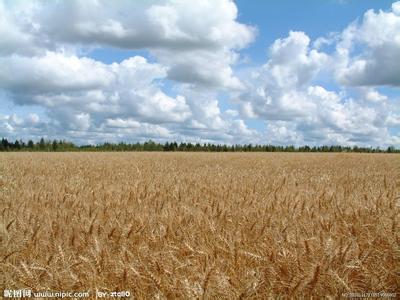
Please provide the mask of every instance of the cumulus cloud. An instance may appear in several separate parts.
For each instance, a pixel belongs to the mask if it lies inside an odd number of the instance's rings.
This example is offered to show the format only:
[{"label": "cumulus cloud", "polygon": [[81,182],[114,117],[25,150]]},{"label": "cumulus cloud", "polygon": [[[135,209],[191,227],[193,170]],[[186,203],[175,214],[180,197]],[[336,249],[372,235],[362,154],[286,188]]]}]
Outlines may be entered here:
[{"label": "cumulus cloud", "polygon": [[321,67],[321,66],[327,62],[327,56],[323,53],[321,53],[314,49],[309,49],[310,39],[304,32],[295,32],[291,31],[286,39],[277,39],[270,48],[269,53],[270,58],[268,62],[264,67],[268,72],[272,80],[281,87],[291,86],[301,86],[309,82],[314,77]]},{"label": "cumulus cloud", "polygon": [[254,70],[251,80],[247,82],[247,91],[239,96],[242,115],[246,117],[260,118],[266,121],[265,139],[270,143],[317,144],[371,144],[378,145],[383,144],[391,138],[387,127],[390,109],[388,97],[371,88],[361,88],[357,97],[347,97],[345,89],[339,92],[327,89],[315,83],[318,75],[326,69],[326,65],[331,64],[333,58],[326,54],[318,51],[311,46],[309,37],[304,32],[290,32],[288,37],[276,40],[269,49],[269,59],[265,65],[258,69]]},{"label": "cumulus cloud", "polygon": [[187,1],[143,1],[139,2],[123,1],[116,1],[111,4],[105,0],[90,0],[86,1],[72,0],[70,1],[58,1],[44,4],[40,1],[36,1],[36,7],[34,18],[42,24],[41,32],[56,42],[82,43],[93,44],[106,44],[123,48],[133,49],[148,48],[160,48],[177,50],[190,50],[202,48],[208,48],[217,49],[222,47],[241,48],[248,44],[253,38],[253,29],[246,25],[236,22],[237,8],[234,2],[224,0],[204,1],[194,4]]},{"label": "cumulus cloud", "polygon": [[[215,92],[208,93],[191,87],[182,87],[181,93],[173,97],[163,92],[159,80],[166,78],[167,68],[157,63],[149,63],[144,57],[135,56],[121,62],[108,65],[88,58],[81,58],[61,53],[48,52],[45,56],[28,58],[16,54],[3,61],[6,68],[0,71],[0,87],[8,91],[9,96],[17,105],[36,105],[46,109],[47,115],[50,119],[42,129],[51,131],[52,136],[63,133],[75,139],[82,139],[85,132],[87,137],[96,137],[102,139],[114,140],[108,135],[114,132],[121,141],[132,137],[165,138],[187,140],[197,136],[210,141],[232,141],[235,134],[246,137],[254,133],[248,130],[243,122],[233,118],[225,118],[219,107]],[[6,124],[10,132],[20,128],[15,120]],[[100,138],[102,131],[104,136]]]},{"label": "cumulus cloud", "polygon": [[192,114],[191,118],[187,119],[180,127],[175,129],[179,138],[180,139],[198,142],[200,137],[202,141],[218,143],[220,142],[231,143],[242,143],[253,140],[253,143],[259,136],[256,130],[250,130],[243,121],[239,119],[239,113],[232,109],[224,112],[220,110],[217,93],[200,89],[193,89],[184,85],[180,90],[187,100],[188,105]]},{"label": "cumulus cloud", "polygon": [[341,39],[337,46],[337,58],[338,62],[336,70],[336,76],[339,82],[345,85],[356,86],[379,86],[383,85],[392,86],[400,86],[400,64],[396,62],[400,61],[400,2],[394,2],[390,11],[378,11],[368,10],[364,15],[360,23],[353,23],[345,29],[341,35]]},{"label": "cumulus cloud", "polygon": [[[244,101],[242,108],[248,116],[253,115],[270,119],[275,119],[288,120],[308,114],[315,105],[308,100],[309,96],[306,91],[307,84],[313,79],[320,69],[328,59],[326,55],[315,50],[309,48],[310,40],[308,36],[302,32],[290,32],[287,38],[276,40],[270,48],[269,53],[270,58],[266,64],[258,70],[254,71],[250,82],[248,82],[247,91],[241,97]],[[251,101],[246,101],[246,99],[251,99]]]},{"label": "cumulus cloud", "polygon": [[15,5],[7,11],[4,3],[0,7],[0,16],[5,15],[2,30],[8,33],[2,40],[2,48],[9,53],[19,52],[24,43],[30,44],[30,49],[45,47],[52,50],[63,48],[67,45],[74,47],[78,45],[92,47],[103,45],[127,49],[148,49],[170,68],[168,74],[171,79],[179,81],[230,88],[240,87],[240,82],[234,75],[230,65],[236,62],[236,51],[246,46],[254,39],[256,29],[236,21],[238,12],[235,3],[229,0],[202,1],[194,5],[188,1],[147,1],[135,2],[122,0],[111,3],[104,0],[72,0],[47,3],[40,1],[34,1],[28,4]]},{"label": "cumulus cloud", "polygon": [[138,56],[127,59],[118,64],[107,65],[87,58],[67,57],[62,54],[49,53],[42,57],[29,58],[14,56],[3,62],[6,67],[0,71],[0,86],[8,90],[15,102],[19,104],[35,104],[47,108],[49,114],[59,125],[69,129],[86,131],[93,126],[99,126],[109,118],[122,117],[127,118],[134,117],[139,121],[156,124],[170,122],[181,122],[188,118],[191,114],[183,96],[171,97],[165,94],[155,82],[158,78],[164,78],[166,73],[165,68],[160,65],[148,63],[145,58]]},{"label": "cumulus cloud", "polygon": [[212,51],[198,49],[177,54],[168,50],[158,50],[154,51],[160,62],[169,67],[168,74],[169,79],[177,81],[196,85],[208,88],[216,88],[220,87],[239,90],[243,88],[243,84],[234,74],[231,65],[236,63],[238,57],[234,52],[223,49]]},{"label": "cumulus cloud", "polygon": [[11,137],[15,139],[25,138],[26,139],[36,137],[40,134],[43,135],[44,132],[49,132],[49,128],[46,120],[42,120],[36,113],[30,113],[26,115],[20,116],[14,113],[10,114],[0,114],[0,135],[7,137]]},{"label": "cumulus cloud", "polygon": [[375,103],[383,103],[387,102],[389,98],[387,96],[380,93],[373,88],[360,88],[360,95],[362,99],[366,99],[364,100],[370,102]]},{"label": "cumulus cloud", "polygon": [[86,58],[79,58],[75,56],[67,56],[61,53],[48,52],[44,56],[36,57],[28,57],[15,55],[0,57],[0,87],[13,92],[19,92],[17,91],[40,93],[50,92],[55,93],[63,91],[75,91],[99,88],[109,85],[114,78],[114,74],[107,70],[102,63]]},{"label": "cumulus cloud", "polygon": [[[14,7],[11,3],[7,3],[7,5],[11,5],[13,7],[6,7],[6,3],[2,0],[0,3],[0,36],[2,37],[0,40],[0,55],[21,54],[31,55],[36,54],[40,52],[40,47],[37,46],[33,40],[33,37],[22,23],[17,27],[17,22],[23,21],[18,15],[19,9]],[[29,7],[26,7],[26,16],[24,19],[28,18]]]},{"label": "cumulus cloud", "polygon": [[[243,89],[243,84],[235,75],[232,67],[239,59],[239,51],[254,40],[256,28],[237,22],[238,11],[235,3],[229,0],[205,1],[194,4],[187,1],[149,1],[135,2],[120,0],[111,4],[103,0],[89,0],[55,1],[47,4],[42,1],[18,2],[8,2],[0,0],[0,32],[3,37],[0,41],[0,87],[4,96],[16,105],[34,105],[41,108],[48,119],[42,129],[54,135],[66,135],[75,139],[109,139],[112,132],[121,139],[129,137],[189,138],[202,138],[206,140],[230,140],[234,133],[253,134],[237,116],[226,118],[220,110],[218,100],[215,96],[220,89]],[[136,50],[146,50],[157,62],[151,63],[143,56],[135,56],[118,63],[106,64],[91,58],[82,56],[94,48],[109,47]],[[164,88],[164,80],[171,80],[172,87],[184,92],[172,93],[170,88]],[[8,129],[15,128],[16,124],[7,119]],[[210,90],[211,99],[206,96],[205,89]]]},{"label": "cumulus cloud", "polygon": [[[194,3],[182,0],[126,1],[80,0],[44,2],[39,0],[27,1],[0,1],[0,104],[11,102],[12,112],[4,114],[5,106],[0,108],[0,134],[11,137],[32,136],[64,137],[83,143],[126,140],[131,141],[148,139],[238,143],[320,144],[326,143],[378,145],[399,144],[400,138],[390,129],[400,127],[398,100],[388,96],[378,87],[385,86],[398,87],[400,83],[399,55],[400,51],[400,2],[394,3],[389,11],[367,11],[360,22],[352,23],[340,33],[331,33],[312,41],[305,32],[292,31],[285,37],[277,39],[268,49],[268,57],[264,65],[253,68],[250,76],[238,76],[235,67],[241,60],[241,51],[255,39],[257,29],[237,21],[238,9],[233,0],[207,0]],[[93,49],[108,48],[142,50],[146,54],[133,56],[118,63],[107,64],[89,57]],[[265,123],[265,130],[248,128],[246,119],[256,119]],[[220,98],[221,93],[232,100],[224,111]],[[19,107],[36,107],[31,113],[18,113]],[[327,45],[335,51],[323,52]]]}]

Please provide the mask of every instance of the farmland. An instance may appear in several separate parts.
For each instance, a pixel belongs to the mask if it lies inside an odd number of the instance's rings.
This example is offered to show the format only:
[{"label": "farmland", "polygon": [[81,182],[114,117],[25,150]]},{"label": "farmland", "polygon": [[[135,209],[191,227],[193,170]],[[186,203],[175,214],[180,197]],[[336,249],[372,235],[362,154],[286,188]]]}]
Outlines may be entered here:
[{"label": "farmland", "polygon": [[400,264],[400,219],[400,156],[396,154],[303,153],[123,153],[0,153],[0,259],[1,289],[14,289],[87,291],[130,291],[131,296],[138,299],[159,298],[251,299],[282,296],[337,296],[352,292],[398,292]]}]

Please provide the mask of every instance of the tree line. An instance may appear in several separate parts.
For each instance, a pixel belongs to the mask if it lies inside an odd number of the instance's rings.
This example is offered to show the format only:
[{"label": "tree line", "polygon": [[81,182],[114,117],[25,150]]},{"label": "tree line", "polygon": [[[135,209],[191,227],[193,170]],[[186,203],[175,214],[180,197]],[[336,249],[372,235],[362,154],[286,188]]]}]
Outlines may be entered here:
[{"label": "tree line", "polygon": [[93,145],[76,145],[70,141],[60,140],[47,140],[43,138],[36,142],[30,140],[26,142],[21,140],[9,141],[3,137],[0,144],[0,151],[46,151],[50,152],[75,151],[158,151],[207,152],[347,152],[370,153],[400,153],[400,149],[391,146],[383,149],[379,148],[367,147],[331,145],[317,146],[302,146],[298,147],[291,145],[284,146],[272,145],[247,144],[225,145],[227,144],[196,143],[172,142],[158,143],[151,140],[141,143],[126,143],[122,142],[118,143],[110,143],[106,142],[101,144]]}]

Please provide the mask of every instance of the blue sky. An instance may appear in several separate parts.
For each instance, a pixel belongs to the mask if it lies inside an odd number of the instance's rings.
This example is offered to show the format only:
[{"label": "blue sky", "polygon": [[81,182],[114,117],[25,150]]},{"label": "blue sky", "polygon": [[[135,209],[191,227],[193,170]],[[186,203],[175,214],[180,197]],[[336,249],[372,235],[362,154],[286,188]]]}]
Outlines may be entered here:
[{"label": "blue sky", "polygon": [[113,2],[88,0],[61,1],[52,3],[38,0],[13,2],[0,0],[0,106],[0,135],[8,138],[37,139],[41,137],[67,139],[82,144],[110,141],[143,141],[149,139],[161,141],[196,141],[220,143],[267,143],[304,145],[337,144],[371,146],[400,146],[400,64],[400,2],[390,1],[355,0],[254,1],[206,0],[200,2],[174,1]]}]

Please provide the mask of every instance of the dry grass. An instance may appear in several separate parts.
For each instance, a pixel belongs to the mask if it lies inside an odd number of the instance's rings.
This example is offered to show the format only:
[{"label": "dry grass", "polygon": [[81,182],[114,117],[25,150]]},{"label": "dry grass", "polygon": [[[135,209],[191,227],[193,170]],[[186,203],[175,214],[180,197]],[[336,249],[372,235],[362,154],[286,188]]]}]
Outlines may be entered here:
[{"label": "dry grass", "polygon": [[399,286],[399,254],[400,156],[383,154],[277,154],[119,153],[1,153],[0,158],[0,264],[1,288],[30,288],[34,290],[112,291],[129,290],[134,298],[187,298],[258,299],[281,296],[337,296],[344,292],[386,291],[394,293]]}]

